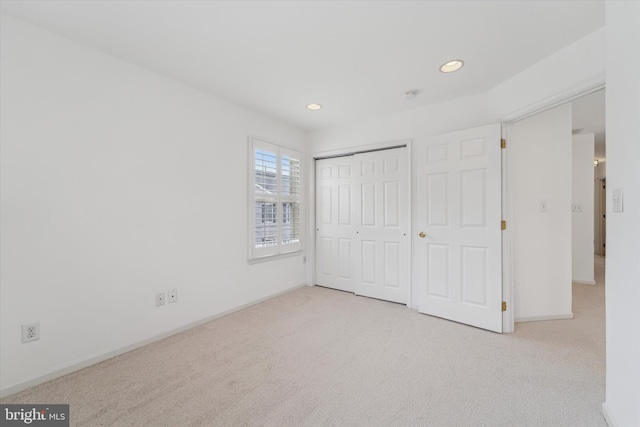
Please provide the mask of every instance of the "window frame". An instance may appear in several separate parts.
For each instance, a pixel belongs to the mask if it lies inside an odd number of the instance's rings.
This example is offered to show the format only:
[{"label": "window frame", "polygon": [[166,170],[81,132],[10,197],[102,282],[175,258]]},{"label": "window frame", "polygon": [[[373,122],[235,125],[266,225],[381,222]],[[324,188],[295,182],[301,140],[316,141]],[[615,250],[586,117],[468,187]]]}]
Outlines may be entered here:
[{"label": "window frame", "polygon": [[[291,148],[256,137],[248,137],[248,238],[248,261],[252,263],[301,254],[303,245],[303,173],[304,169],[303,160],[303,153],[299,150]],[[275,154],[277,167],[276,178],[276,190],[272,192],[268,190],[261,192],[257,190],[256,179],[256,150],[263,150]],[[275,212],[276,244],[261,246],[257,244],[256,235],[257,204],[275,204]],[[299,167],[299,187],[297,195],[291,193],[283,195],[283,157],[288,157],[297,160]],[[298,239],[283,242],[283,226],[294,226],[295,222],[293,204],[298,203]],[[284,206],[287,202],[292,204],[287,217],[290,221],[285,224],[285,211]],[[264,219],[264,209],[262,213]]]}]

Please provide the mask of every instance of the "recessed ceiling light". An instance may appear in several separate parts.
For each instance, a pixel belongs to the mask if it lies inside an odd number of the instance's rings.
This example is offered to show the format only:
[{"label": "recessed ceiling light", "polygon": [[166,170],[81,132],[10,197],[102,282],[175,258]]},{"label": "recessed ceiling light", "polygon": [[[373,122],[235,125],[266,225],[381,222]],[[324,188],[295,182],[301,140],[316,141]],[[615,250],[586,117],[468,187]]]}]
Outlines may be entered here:
[{"label": "recessed ceiling light", "polygon": [[444,73],[450,73],[459,70],[464,64],[465,63],[461,60],[452,60],[445,63],[440,67],[440,71]]},{"label": "recessed ceiling light", "polygon": [[314,103],[310,103],[312,104],[307,104],[306,107],[308,109],[314,111],[322,109],[322,105]]}]

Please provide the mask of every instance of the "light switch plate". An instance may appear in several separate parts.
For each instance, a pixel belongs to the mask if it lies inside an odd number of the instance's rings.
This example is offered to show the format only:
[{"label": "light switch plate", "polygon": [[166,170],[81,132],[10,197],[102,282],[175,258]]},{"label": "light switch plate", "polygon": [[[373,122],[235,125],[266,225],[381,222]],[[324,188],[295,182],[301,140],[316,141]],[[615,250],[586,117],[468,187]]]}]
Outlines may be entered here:
[{"label": "light switch plate", "polygon": [[613,189],[613,198],[612,202],[613,206],[613,212],[619,213],[624,211],[623,210],[624,205],[623,202],[623,188]]}]

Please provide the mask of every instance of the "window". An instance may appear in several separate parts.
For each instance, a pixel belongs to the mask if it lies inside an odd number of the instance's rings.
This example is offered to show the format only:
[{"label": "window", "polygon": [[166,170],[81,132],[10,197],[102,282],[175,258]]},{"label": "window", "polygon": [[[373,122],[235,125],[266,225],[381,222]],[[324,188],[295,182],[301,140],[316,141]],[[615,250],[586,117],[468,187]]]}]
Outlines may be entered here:
[{"label": "window", "polygon": [[251,161],[250,172],[251,197],[250,206],[251,229],[250,234],[250,259],[254,259],[299,251],[301,246],[301,156],[299,152],[251,137],[250,142]]}]

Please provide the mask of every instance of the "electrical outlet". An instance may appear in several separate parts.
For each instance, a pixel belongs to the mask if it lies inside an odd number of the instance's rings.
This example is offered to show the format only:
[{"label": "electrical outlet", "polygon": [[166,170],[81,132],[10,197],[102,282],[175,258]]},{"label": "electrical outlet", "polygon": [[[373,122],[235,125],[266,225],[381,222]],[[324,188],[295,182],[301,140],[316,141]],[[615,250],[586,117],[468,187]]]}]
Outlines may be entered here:
[{"label": "electrical outlet", "polygon": [[173,289],[173,290],[168,291],[168,303],[172,303],[177,302],[177,289]]},{"label": "electrical outlet", "polygon": [[39,340],[40,336],[40,329],[39,322],[30,324],[22,325],[22,343],[25,343],[37,340]]},{"label": "electrical outlet", "polygon": [[156,303],[156,307],[159,307],[164,305],[165,303],[165,293],[163,292],[161,293],[156,294],[155,299]]},{"label": "electrical outlet", "polygon": [[539,211],[543,213],[546,212],[547,212],[547,202],[545,201],[540,201],[539,204]]}]

